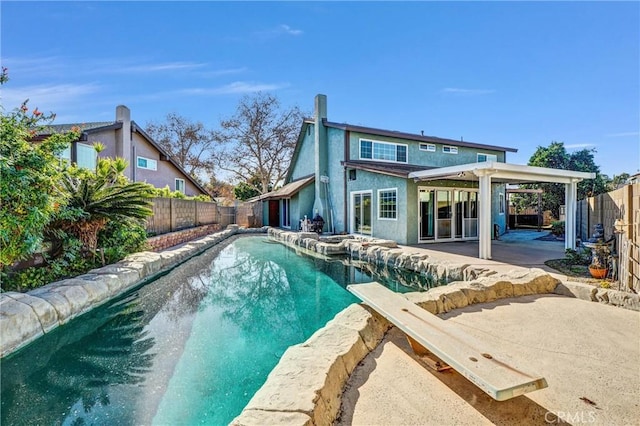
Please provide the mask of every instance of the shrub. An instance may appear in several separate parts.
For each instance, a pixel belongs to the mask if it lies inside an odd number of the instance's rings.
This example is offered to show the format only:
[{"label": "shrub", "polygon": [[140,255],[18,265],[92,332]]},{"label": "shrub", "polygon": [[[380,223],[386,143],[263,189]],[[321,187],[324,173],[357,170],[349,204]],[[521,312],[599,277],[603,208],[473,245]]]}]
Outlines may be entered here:
[{"label": "shrub", "polygon": [[142,251],[148,248],[145,226],[140,221],[131,220],[129,221],[114,221],[108,222],[104,229],[99,232],[98,239],[98,246],[102,248],[106,264],[118,262],[129,254]]},{"label": "shrub", "polygon": [[563,221],[553,221],[551,225],[551,233],[556,236],[559,236],[564,235],[565,231],[565,222]]},{"label": "shrub", "polygon": [[567,261],[570,265],[589,265],[591,261],[591,251],[586,248],[582,248],[578,251],[573,249],[565,249],[565,257]]}]

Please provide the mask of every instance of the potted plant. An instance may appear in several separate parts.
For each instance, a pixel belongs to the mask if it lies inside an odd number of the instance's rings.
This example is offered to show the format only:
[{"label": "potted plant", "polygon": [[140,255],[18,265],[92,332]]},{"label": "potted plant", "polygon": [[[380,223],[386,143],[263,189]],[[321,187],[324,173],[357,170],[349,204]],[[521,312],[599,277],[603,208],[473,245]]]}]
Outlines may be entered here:
[{"label": "potted plant", "polygon": [[610,252],[609,245],[600,243],[593,245],[592,251],[592,255],[591,262],[589,266],[589,271],[593,278],[602,279],[606,277],[608,272],[608,259]]}]

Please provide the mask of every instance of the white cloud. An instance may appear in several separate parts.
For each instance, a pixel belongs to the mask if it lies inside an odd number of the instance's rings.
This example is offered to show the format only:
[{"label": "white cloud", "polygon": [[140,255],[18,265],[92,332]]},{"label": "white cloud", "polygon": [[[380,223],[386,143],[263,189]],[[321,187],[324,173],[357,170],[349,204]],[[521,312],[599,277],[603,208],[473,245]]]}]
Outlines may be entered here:
[{"label": "white cloud", "polygon": [[155,72],[178,71],[190,70],[204,67],[208,64],[203,63],[185,62],[167,62],[169,63],[144,64],[128,66],[118,67],[113,68],[114,71],[121,72],[133,72],[148,73]]},{"label": "white cloud", "polygon": [[298,29],[294,29],[289,26],[290,25],[283,24],[279,26],[280,33],[281,32],[291,35],[296,36],[303,34],[303,31]]},{"label": "white cloud", "polygon": [[454,88],[448,87],[450,88],[443,88],[440,92],[445,94],[462,95],[466,96],[483,95],[490,94],[496,91],[492,89],[474,89]]},{"label": "white cloud", "polygon": [[236,81],[222,86],[211,88],[193,88],[180,90],[176,93],[191,95],[211,96],[212,95],[239,94],[252,93],[262,91],[271,91],[280,89],[289,86],[287,84],[260,83],[252,82]]},{"label": "white cloud", "polygon": [[605,137],[609,137],[613,138],[618,137],[623,137],[640,136],[640,132],[636,131],[631,131],[633,132],[626,132],[614,133],[605,135]]},{"label": "white cloud", "polygon": [[9,110],[19,106],[27,99],[29,99],[29,104],[32,108],[37,106],[42,111],[58,111],[62,108],[72,105],[76,107],[81,100],[100,91],[100,86],[91,83],[87,84],[64,84],[24,86],[17,88],[6,88],[2,90],[1,95],[2,103],[6,110]]},{"label": "white cloud", "polygon": [[578,143],[574,144],[568,144],[564,145],[565,148],[570,149],[579,149],[588,148],[596,146],[595,144],[591,143]]},{"label": "white cloud", "polygon": [[233,68],[216,70],[199,72],[198,75],[204,77],[216,77],[235,74],[240,74],[248,71],[248,67],[241,67],[239,68]]}]

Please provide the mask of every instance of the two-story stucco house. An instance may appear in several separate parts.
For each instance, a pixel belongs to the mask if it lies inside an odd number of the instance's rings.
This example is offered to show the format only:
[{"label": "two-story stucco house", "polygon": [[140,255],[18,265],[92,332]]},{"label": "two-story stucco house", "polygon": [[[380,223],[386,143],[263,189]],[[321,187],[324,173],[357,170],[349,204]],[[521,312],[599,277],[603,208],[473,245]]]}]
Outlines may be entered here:
[{"label": "two-story stucco house", "polygon": [[[95,168],[98,156],[103,157],[121,157],[128,161],[128,166],[124,173],[132,181],[143,181],[151,184],[158,188],[163,188],[167,186],[173,191],[178,191],[190,196],[207,195],[207,191],[181,167],[138,125],[131,118],[130,110],[125,106],[121,105],[116,108],[116,120],[111,122],[95,122],[53,125],[46,128],[39,134],[39,138],[44,138],[49,134],[68,131],[75,127],[80,129],[82,135],[63,154],[64,158],[83,167]],[[103,151],[97,154],[93,146],[97,141],[101,143],[106,147]]]},{"label": "two-story stucco house", "polygon": [[575,183],[591,175],[584,173],[506,164],[507,153],[518,151],[512,148],[476,143],[332,122],[327,119],[327,101],[325,95],[316,95],[314,117],[303,121],[284,187],[260,197],[265,204],[263,221],[267,225],[300,230],[300,222],[305,216],[311,220],[318,213],[325,221],[324,232],[360,234],[397,241],[400,245],[473,239],[489,240],[489,247],[480,247],[480,257],[490,258],[490,240],[492,235],[504,233],[506,226],[506,182],[559,181],[568,185],[569,197],[575,201]]}]

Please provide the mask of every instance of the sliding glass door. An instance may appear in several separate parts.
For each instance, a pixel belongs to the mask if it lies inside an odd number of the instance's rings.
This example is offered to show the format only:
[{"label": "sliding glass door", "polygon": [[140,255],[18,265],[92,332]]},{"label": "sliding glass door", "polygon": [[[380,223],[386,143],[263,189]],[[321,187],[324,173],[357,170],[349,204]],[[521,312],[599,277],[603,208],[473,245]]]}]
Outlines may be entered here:
[{"label": "sliding glass door", "polygon": [[371,190],[367,192],[352,192],[352,211],[351,226],[354,233],[369,235],[371,235],[372,229],[372,195]]},{"label": "sliding glass door", "polygon": [[478,201],[477,192],[462,189],[424,188],[418,188],[419,242],[458,239],[478,238]]}]

